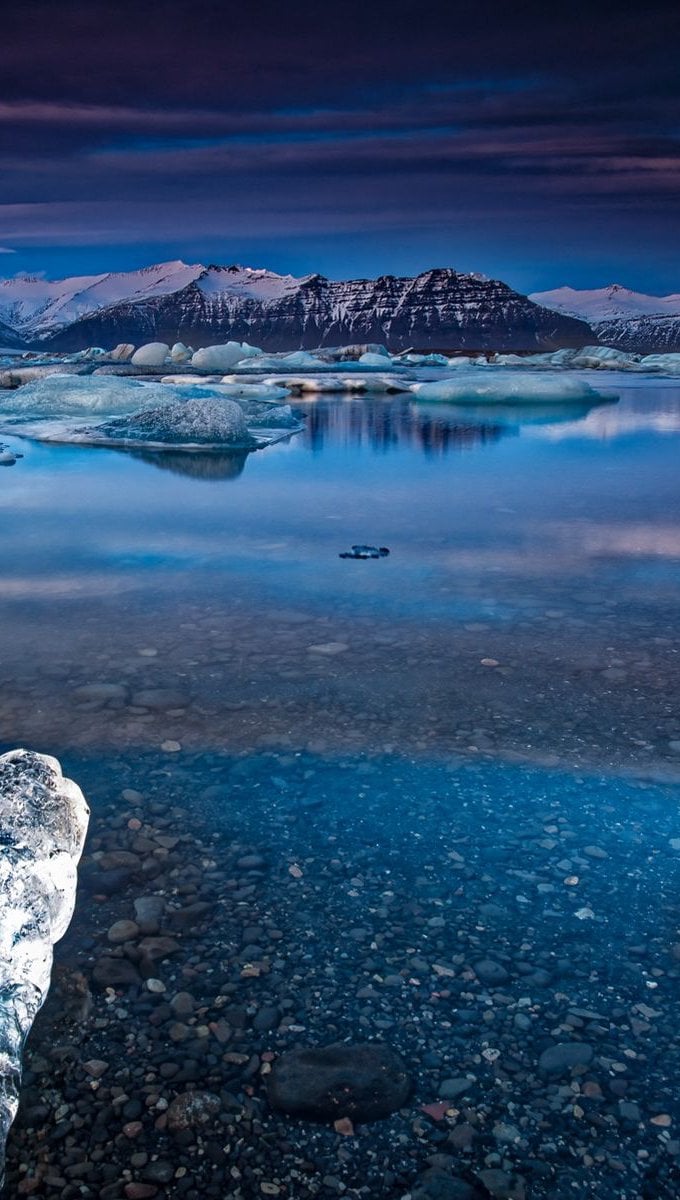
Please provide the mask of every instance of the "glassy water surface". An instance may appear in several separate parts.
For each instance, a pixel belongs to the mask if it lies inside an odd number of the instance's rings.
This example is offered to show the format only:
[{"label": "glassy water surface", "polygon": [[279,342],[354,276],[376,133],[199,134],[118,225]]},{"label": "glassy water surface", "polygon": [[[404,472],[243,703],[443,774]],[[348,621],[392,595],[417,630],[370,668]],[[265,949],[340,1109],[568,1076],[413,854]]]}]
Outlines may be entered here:
[{"label": "glassy water surface", "polygon": [[[248,1016],[273,1007],[282,1023],[264,1034],[249,1029],[245,1056],[335,1040],[384,1039],[403,1053],[415,1078],[414,1111],[367,1128],[347,1149],[332,1128],[299,1127],[274,1115],[254,1087],[259,1172],[291,1200],[347,1194],[400,1200],[433,1160],[472,1181],[484,1170],[505,1172],[499,1195],[664,1200],[675,1194],[677,1041],[680,718],[678,676],[680,553],[680,385],[629,377],[606,382],[620,401],[593,408],[424,407],[403,398],[323,397],[303,403],[305,434],[252,455],[183,455],[50,446],[6,438],[24,457],[0,474],[1,565],[0,742],[54,752],[83,787],[96,813],[95,845],[125,846],[127,819],[188,822],[214,843],[205,881],[218,917],[192,946],[189,965],[162,966],[170,992],[190,986],[209,1012],[216,963]],[[111,921],[129,915],[130,899],[93,904],[86,860],[79,908],[63,954],[79,969],[90,970]],[[563,1078],[538,1067],[546,1047],[574,1040],[587,1043],[588,1062]],[[242,925],[258,928],[267,969],[243,967]],[[363,542],[389,546],[390,556],[376,561],[342,560],[339,553]],[[438,1103],[452,1079],[461,1096],[433,1118],[419,1107]],[[146,1003],[129,1000],[128,1028],[145,1030]],[[242,880],[235,865],[246,852],[264,865]],[[247,1164],[252,1148],[245,1135],[233,1161]],[[260,1195],[257,1173],[240,1193]]]},{"label": "glassy water surface", "polygon": [[[677,601],[680,578],[679,484],[680,387],[673,381],[605,380],[620,401],[592,408],[417,405],[402,397],[366,398],[324,397],[302,404],[306,433],[253,455],[188,455],[47,446],[11,438],[26,456],[0,476],[3,647],[2,738],[58,746],[153,747],[180,729],[186,746],[242,749],[281,738],[300,746],[381,751],[394,745],[421,751],[513,754],[603,765],[676,764],[680,725],[673,695],[677,678]],[[177,687],[185,702],[161,711],[133,701],[140,690]],[[339,553],[358,541],[390,546],[390,557],[375,562],[340,559]],[[122,693],[107,701],[78,689],[97,683],[119,684]]]}]

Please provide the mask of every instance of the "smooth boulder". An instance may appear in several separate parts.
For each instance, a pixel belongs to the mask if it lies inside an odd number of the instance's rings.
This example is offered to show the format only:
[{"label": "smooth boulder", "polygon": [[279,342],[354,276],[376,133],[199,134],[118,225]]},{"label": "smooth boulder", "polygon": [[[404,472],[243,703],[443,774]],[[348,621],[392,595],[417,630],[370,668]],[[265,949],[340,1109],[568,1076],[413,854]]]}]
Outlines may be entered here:
[{"label": "smooth boulder", "polygon": [[268,1079],[268,1098],[272,1107],[293,1116],[322,1121],[349,1117],[357,1121],[371,1121],[386,1117],[404,1105],[412,1091],[412,1082],[403,1059],[388,1046],[378,1043],[342,1044],[323,1047],[293,1050],[282,1055],[274,1064]]}]

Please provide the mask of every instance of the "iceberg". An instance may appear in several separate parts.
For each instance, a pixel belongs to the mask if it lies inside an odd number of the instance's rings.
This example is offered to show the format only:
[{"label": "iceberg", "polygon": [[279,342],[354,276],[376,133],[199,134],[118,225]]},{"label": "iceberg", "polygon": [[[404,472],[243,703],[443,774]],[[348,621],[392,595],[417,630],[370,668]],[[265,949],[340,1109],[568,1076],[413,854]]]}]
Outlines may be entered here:
[{"label": "iceberg", "polygon": [[506,403],[562,403],[572,401],[588,401],[592,403],[613,397],[603,397],[584,380],[563,374],[511,371],[490,366],[482,375],[477,368],[457,372],[455,378],[445,378],[435,381],[411,384],[410,390],[418,400],[457,403],[481,402]]},{"label": "iceberg", "polygon": [[358,362],[365,366],[377,367],[383,369],[391,362],[390,356],[380,353],[368,351],[360,355]]},{"label": "iceberg", "polygon": [[[114,376],[51,376],[7,394],[0,408],[0,427],[48,442],[111,445],[181,446],[187,449],[208,445],[253,448],[302,430],[301,424],[284,402],[290,393],[285,388],[240,382],[232,384],[180,377],[166,377],[173,382],[149,382]],[[92,417],[100,417],[103,424],[91,425]],[[250,424],[258,431],[254,438],[247,430]]]},{"label": "iceberg", "polygon": [[372,391],[377,392],[401,392],[409,390],[410,383],[407,378],[358,372],[348,377],[332,374],[280,376],[276,375],[265,377],[262,382],[265,387],[273,387],[279,385],[296,394],[325,394]]},{"label": "iceberg", "polygon": [[255,439],[249,434],[243,409],[235,401],[207,398],[175,401],[170,400],[158,407],[145,409],[131,414],[114,417],[99,425],[74,431],[69,439],[91,444],[118,445],[143,445],[161,448],[168,446],[176,448],[181,446],[185,449],[230,446],[242,448],[256,448]]},{"label": "iceberg", "polygon": [[159,342],[153,342],[142,345],[133,354],[130,361],[134,366],[157,367],[163,366],[170,355],[170,348],[167,344]]},{"label": "iceberg", "polygon": [[0,1188],[4,1172],[4,1149],[8,1132],[17,1110],[21,1071],[21,1060],[25,1039],[49,989],[54,944],[65,934],[74,911],[78,867],[87,829],[90,809],[76,783],[64,778],[57,759],[25,750],[15,750],[0,756]]},{"label": "iceberg", "polygon": [[665,353],[652,354],[642,357],[639,364],[640,368],[647,371],[662,372],[665,374],[673,375],[680,374],[680,353],[669,352]]},{"label": "iceberg", "polygon": [[21,387],[28,383],[35,382],[55,374],[77,376],[81,375],[86,369],[76,365],[70,366],[64,362],[55,364],[32,367],[13,367],[5,371],[0,372],[0,388],[11,390]]},{"label": "iceberg", "polygon": [[8,417],[18,420],[98,413],[110,414],[135,411],[147,403],[154,405],[170,399],[168,389],[159,383],[146,383],[128,377],[49,374],[3,396],[0,405],[3,422]]},{"label": "iceberg", "polygon": [[110,353],[108,357],[115,362],[126,363],[130,361],[135,351],[134,345],[129,343],[119,343]]},{"label": "iceberg", "polygon": [[623,370],[637,367],[639,360],[638,356],[611,347],[594,345],[585,347],[575,353],[569,364],[572,368],[607,369]]},{"label": "iceberg", "polygon": [[208,346],[195,351],[191,358],[191,366],[197,369],[214,372],[224,372],[234,368],[237,364],[262,355],[262,351],[245,343],[239,343],[235,341],[230,341],[226,343]]}]

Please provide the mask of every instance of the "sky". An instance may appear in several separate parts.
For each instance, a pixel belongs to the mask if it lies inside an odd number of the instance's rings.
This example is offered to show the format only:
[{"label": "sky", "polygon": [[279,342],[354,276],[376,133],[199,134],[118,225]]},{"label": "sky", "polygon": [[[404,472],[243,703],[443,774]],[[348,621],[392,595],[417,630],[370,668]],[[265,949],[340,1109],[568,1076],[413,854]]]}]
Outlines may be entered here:
[{"label": "sky", "polygon": [[437,265],[482,272],[526,292],[557,286],[597,287],[614,281],[655,294],[680,290],[680,4],[572,0],[569,5],[517,0],[346,0],[316,1],[131,0],[16,0],[4,8],[0,64],[0,276],[44,272],[48,277],[132,268],[168,259],[259,266],[297,274],[319,271],[333,278],[413,273]]}]

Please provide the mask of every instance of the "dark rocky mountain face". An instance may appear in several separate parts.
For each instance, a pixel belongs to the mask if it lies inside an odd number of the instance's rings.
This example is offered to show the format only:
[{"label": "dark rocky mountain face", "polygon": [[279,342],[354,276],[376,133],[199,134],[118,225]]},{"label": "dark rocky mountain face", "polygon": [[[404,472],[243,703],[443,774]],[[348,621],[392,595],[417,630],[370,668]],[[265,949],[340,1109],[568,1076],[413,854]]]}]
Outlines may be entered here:
[{"label": "dark rocky mountain face", "polygon": [[114,304],[71,323],[39,343],[43,346],[72,352],[90,345],[112,346],[119,342],[183,341],[196,347],[232,339],[251,343],[273,351],[362,342],[384,342],[393,352],[411,347],[424,350],[543,350],[581,346],[595,339],[587,323],[538,306],[501,282],[440,267],[413,277],[382,276],[374,280],[331,281],[317,274],[255,296],[233,286],[235,269],[210,267],[181,290],[144,299]]},{"label": "dark rocky mountain face", "polygon": [[17,333],[4,323],[0,321],[0,348],[21,348],[22,342]]},{"label": "dark rocky mountain face", "polygon": [[599,341],[604,344],[622,350],[643,354],[659,352],[661,353],[680,352],[680,315],[649,315],[633,318],[614,318],[599,322],[594,327]]}]

